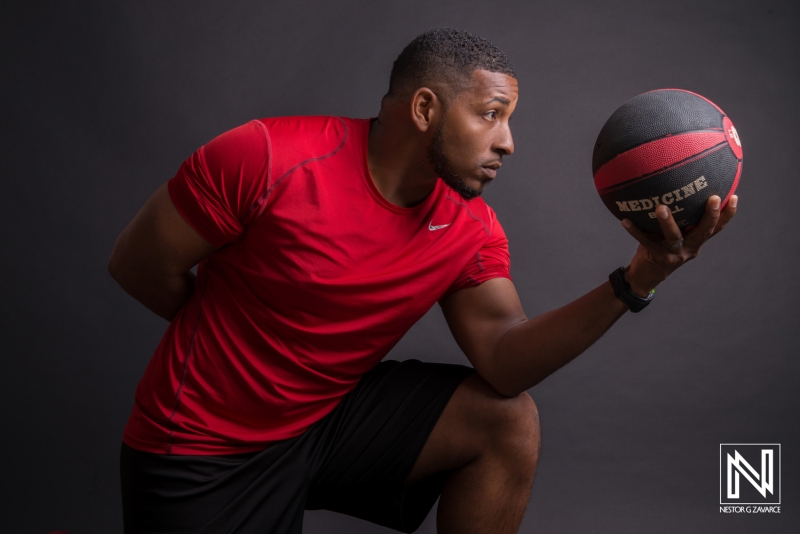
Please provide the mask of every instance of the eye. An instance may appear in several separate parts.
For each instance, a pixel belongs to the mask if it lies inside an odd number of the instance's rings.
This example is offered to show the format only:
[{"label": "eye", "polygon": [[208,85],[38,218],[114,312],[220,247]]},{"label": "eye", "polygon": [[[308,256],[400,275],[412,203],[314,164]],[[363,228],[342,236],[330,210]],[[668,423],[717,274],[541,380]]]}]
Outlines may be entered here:
[{"label": "eye", "polygon": [[484,116],[491,120],[495,120],[497,117],[497,112],[493,110],[484,114]]}]

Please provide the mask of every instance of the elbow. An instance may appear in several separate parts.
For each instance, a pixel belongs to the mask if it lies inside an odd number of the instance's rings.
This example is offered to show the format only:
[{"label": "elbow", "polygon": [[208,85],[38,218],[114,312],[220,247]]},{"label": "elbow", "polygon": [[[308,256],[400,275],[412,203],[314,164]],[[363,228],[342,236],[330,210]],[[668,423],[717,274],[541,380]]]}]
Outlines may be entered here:
[{"label": "elbow", "polygon": [[508,398],[514,398],[518,396],[528,389],[517,384],[501,382],[496,380],[489,383],[496,392],[501,395]]},{"label": "elbow", "polygon": [[512,376],[507,376],[507,373],[504,373],[502,368],[496,369],[476,369],[478,373],[497,393],[505,397],[512,398],[519,396],[523,392],[527,391],[528,387],[521,383]]},{"label": "elbow", "polygon": [[121,268],[116,247],[115,247],[110,256],[107,263],[107,270],[109,274],[115,281],[119,281],[120,272]]},{"label": "elbow", "polygon": [[478,372],[491,387],[498,393],[506,397],[513,398],[525,392],[540,380],[536,380],[531,384],[531,376],[519,369],[518,361],[520,357],[515,357],[511,348],[514,344],[509,341],[511,332],[519,325],[527,321],[521,321],[507,328],[498,339],[490,356],[483,359],[483,364]]},{"label": "elbow", "polygon": [[109,275],[116,281],[118,277],[118,271],[119,267],[113,255],[109,259],[107,265],[107,270]]},{"label": "elbow", "polygon": [[118,238],[111,253],[107,263],[107,270],[110,276],[119,284],[124,276],[124,271],[126,263],[123,256],[120,244],[120,238]]}]

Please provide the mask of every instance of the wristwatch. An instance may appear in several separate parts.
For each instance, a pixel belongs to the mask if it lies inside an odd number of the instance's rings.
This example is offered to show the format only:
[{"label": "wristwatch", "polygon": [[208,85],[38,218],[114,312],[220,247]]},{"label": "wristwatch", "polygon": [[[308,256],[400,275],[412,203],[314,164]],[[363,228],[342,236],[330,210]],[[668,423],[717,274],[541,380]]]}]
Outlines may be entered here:
[{"label": "wristwatch", "polygon": [[655,290],[651,290],[647,297],[641,297],[632,291],[630,286],[624,277],[625,268],[621,267],[609,274],[609,280],[614,290],[616,296],[622,300],[629,308],[631,312],[636,313],[645,308],[654,298]]}]

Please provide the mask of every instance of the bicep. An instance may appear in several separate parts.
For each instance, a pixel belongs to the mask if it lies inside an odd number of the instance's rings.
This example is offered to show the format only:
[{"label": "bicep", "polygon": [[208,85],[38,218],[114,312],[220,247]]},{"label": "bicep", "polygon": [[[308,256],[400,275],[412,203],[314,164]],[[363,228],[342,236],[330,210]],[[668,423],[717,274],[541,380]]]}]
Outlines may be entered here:
[{"label": "bicep", "polygon": [[150,197],[118,237],[109,262],[109,269],[112,273],[128,271],[147,271],[154,274],[177,275],[185,273],[217,249],[196,232],[182,217],[171,200],[166,183]]},{"label": "bicep", "polygon": [[478,372],[486,379],[490,381],[492,357],[497,346],[505,333],[513,326],[526,320],[517,292],[512,281],[506,278],[494,278],[476,286],[458,290],[444,298],[440,303],[449,327],[457,343]]}]

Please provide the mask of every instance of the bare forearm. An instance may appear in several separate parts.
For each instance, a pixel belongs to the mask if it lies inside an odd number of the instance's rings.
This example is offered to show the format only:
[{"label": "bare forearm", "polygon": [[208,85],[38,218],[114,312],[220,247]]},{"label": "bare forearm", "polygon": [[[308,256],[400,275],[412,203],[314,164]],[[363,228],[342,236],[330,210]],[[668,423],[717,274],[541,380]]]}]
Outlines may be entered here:
[{"label": "bare forearm", "polygon": [[582,353],[603,335],[629,308],[616,296],[610,284],[607,282],[569,304],[513,326],[502,337],[495,349],[492,361],[490,382],[501,393],[513,396],[535,385]]},{"label": "bare forearm", "polygon": [[[513,397],[535,385],[582,353],[596,341],[628,310],[628,306],[616,296],[610,282],[605,283],[578,299],[563,307],[528,320],[511,280],[502,277],[486,281],[479,285],[455,291],[440,301],[444,313],[454,337],[478,373],[499,393]],[[640,242],[637,252],[624,274],[625,281],[636,296],[644,297],[679,266],[697,256],[700,248],[709,238],[722,230],[735,214],[738,199],[735,195],[720,214],[720,197],[713,196],[708,200],[704,217],[691,233],[684,237],[666,206],[659,206],[657,214],[663,237],[647,234],[626,220],[621,224]]]},{"label": "bare forearm", "polygon": [[190,272],[179,275],[156,274],[141,270],[129,269],[120,269],[116,270],[109,266],[109,270],[112,276],[126,292],[150,310],[160,316],[171,321],[188,299],[194,288],[195,275]]},{"label": "bare forearm", "polygon": [[161,261],[156,247],[148,240],[136,235],[132,230],[133,222],[120,233],[108,263],[108,272],[126,292],[156,314],[171,321],[193,292],[195,277],[193,273]]}]

